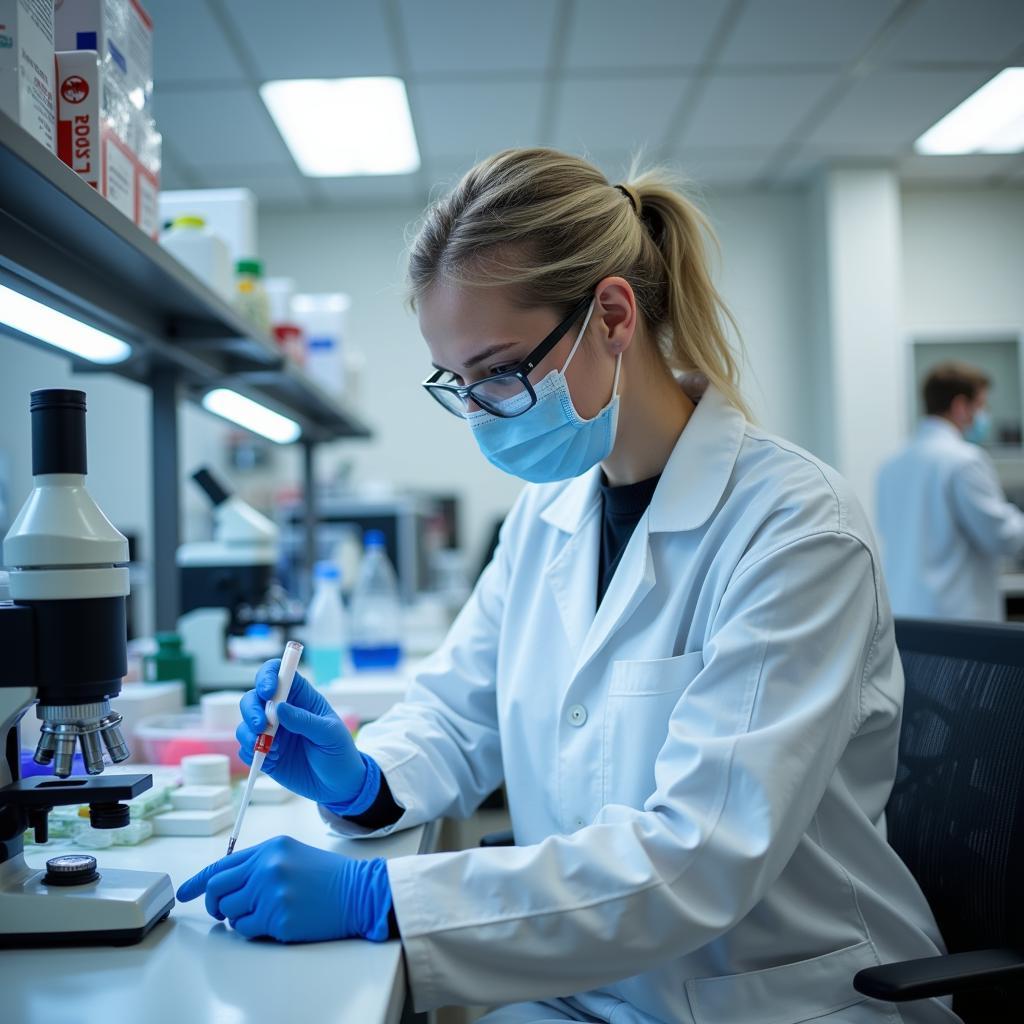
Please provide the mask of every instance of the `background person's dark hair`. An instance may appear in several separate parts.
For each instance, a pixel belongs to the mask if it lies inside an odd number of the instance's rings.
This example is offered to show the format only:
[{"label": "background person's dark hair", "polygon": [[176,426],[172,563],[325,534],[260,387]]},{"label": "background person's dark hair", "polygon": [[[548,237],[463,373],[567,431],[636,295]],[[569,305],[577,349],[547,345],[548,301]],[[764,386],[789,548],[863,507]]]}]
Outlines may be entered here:
[{"label": "background person's dark hair", "polygon": [[923,391],[925,410],[928,415],[942,415],[949,411],[954,399],[959,395],[964,395],[971,401],[975,400],[979,392],[987,390],[991,387],[991,380],[982,370],[965,363],[954,361],[949,361],[937,365],[930,370],[924,382]]}]

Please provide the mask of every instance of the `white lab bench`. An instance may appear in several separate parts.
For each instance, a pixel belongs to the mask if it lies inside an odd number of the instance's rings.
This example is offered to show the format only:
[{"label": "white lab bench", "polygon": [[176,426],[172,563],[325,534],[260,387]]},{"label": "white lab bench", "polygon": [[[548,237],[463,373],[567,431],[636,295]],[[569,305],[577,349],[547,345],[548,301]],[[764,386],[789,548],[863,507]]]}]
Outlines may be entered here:
[{"label": "white lab bench", "polygon": [[[137,945],[124,947],[72,947],[0,952],[0,1018],[6,1024],[114,1024],[126,1021],[160,1024],[287,1024],[294,1021],[326,1024],[390,1024],[399,1021],[407,992],[401,943],[354,940],[287,945],[266,941],[248,941],[208,915],[202,897],[187,904],[176,903],[170,916]],[[285,832],[307,844],[361,858],[409,856],[434,849],[437,825],[424,826],[361,842],[335,836],[320,818],[314,803],[297,797],[283,804],[251,805],[244,822],[240,848]],[[176,889],[185,879],[225,853],[228,830],[215,836],[200,838],[152,838],[139,845],[95,851],[101,874],[104,866],[166,871]],[[72,847],[26,846],[26,859],[32,867],[44,867],[47,858]]]}]

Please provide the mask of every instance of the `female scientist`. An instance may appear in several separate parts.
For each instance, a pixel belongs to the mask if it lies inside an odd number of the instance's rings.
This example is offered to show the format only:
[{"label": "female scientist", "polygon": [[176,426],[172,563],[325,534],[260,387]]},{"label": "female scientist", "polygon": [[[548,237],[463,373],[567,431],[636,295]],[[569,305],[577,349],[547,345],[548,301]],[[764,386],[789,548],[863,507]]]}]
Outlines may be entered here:
[{"label": "female scientist", "polygon": [[[941,952],[941,938],[922,893],[886,840],[884,810],[895,773],[903,682],[877,551],[865,516],[845,480],[804,451],[748,422],[724,325],[729,317],[708,273],[702,214],[653,172],[615,187],[584,160],[547,149],[517,149],[483,160],[428,211],[409,258],[412,298],[435,370],[423,385],[445,410],[463,419],[486,458],[528,482],[504,524],[498,549],[440,650],[419,669],[407,699],[359,734],[359,750],[322,696],[297,675],[265,770],[290,790],[319,802],[324,817],[344,836],[376,836],[448,815],[464,817],[504,781],[517,846],[360,862],[280,837],[220,860],[182,885],[179,899],[205,894],[208,911],[246,936],[289,941],[401,937],[417,1010],[450,1003],[505,1004],[488,1022],[564,1021],[665,1022],[939,1022],[959,1019],[938,999],[896,1010],[858,995],[850,981],[864,966]],[[276,683],[277,662],[269,662],[242,701],[241,754],[248,759]]]}]

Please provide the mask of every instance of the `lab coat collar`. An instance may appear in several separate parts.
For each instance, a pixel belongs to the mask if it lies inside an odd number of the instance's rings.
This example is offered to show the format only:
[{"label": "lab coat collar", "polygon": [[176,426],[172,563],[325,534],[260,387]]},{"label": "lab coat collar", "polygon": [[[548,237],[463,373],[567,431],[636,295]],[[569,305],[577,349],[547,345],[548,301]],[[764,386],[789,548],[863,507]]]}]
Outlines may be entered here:
[{"label": "lab coat collar", "polygon": [[[746,423],[741,411],[730,405],[712,384],[693,384],[692,377],[685,387],[689,395],[700,397],[695,410],[676,443],[663,472],[649,509],[648,528],[650,532],[671,532],[693,530],[704,525],[716,509],[730,478],[743,439]],[[545,521],[567,533],[575,533],[591,508],[599,499],[600,466],[569,482],[543,510],[541,516]]]},{"label": "lab coat collar", "polygon": [[918,425],[917,434],[922,437],[944,437],[963,441],[963,436],[957,427],[950,421],[940,416],[929,415],[922,419]]}]

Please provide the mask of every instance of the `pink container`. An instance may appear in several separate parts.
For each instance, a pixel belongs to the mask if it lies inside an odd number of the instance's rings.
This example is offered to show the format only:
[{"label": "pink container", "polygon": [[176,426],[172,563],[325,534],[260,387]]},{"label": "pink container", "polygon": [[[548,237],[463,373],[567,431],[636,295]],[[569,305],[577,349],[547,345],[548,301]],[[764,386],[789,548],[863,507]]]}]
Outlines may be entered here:
[{"label": "pink container", "polygon": [[238,755],[239,746],[233,730],[213,730],[204,728],[200,712],[184,712],[175,714],[153,716],[140,721],[135,732],[136,743],[140,746],[141,760],[147,763],[167,765],[179,765],[183,757],[194,754],[215,753],[228,755],[230,761],[230,770],[233,775],[246,776],[249,767],[241,761]]}]

